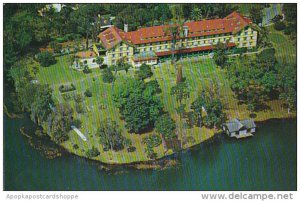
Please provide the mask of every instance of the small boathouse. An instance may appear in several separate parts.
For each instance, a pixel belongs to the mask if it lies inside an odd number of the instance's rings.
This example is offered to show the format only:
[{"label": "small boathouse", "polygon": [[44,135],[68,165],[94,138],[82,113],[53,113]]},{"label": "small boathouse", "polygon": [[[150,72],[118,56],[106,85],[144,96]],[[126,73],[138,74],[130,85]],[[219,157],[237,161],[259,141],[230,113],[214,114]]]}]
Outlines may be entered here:
[{"label": "small boathouse", "polygon": [[254,119],[250,119],[240,120],[235,118],[230,121],[226,123],[222,124],[222,128],[225,133],[230,137],[236,137],[237,139],[242,138],[253,136],[254,131],[255,133],[256,126],[253,120]]}]

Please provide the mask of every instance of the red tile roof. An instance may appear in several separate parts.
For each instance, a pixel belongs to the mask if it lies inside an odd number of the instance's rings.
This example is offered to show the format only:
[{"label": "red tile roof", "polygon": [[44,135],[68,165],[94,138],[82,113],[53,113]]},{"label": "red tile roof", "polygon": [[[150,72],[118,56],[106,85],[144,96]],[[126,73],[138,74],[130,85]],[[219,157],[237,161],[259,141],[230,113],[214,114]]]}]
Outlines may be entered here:
[{"label": "red tile roof", "polygon": [[[183,49],[179,50],[175,50],[174,52],[175,54],[184,53],[188,53],[195,52],[199,51],[210,50],[214,49],[214,46],[210,45],[206,46],[204,46],[192,48]],[[163,56],[171,55],[172,53],[172,51],[166,51],[162,52],[156,52],[156,55],[160,57]],[[228,43],[227,45],[228,47],[232,47],[236,46],[235,43]]]},{"label": "red tile roof", "polygon": [[[165,25],[161,26],[155,26],[151,27],[141,28],[135,31],[129,32],[125,32],[113,26],[101,33],[98,36],[106,49],[110,49],[122,41],[122,40],[134,45],[141,44],[165,41],[171,40],[171,36],[165,34],[165,29],[170,25]],[[188,37],[204,36],[208,35],[228,33],[236,33],[252,22],[251,20],[243,16],[236,12],[234,12],[222,19],[205,20],[193,22],[187,22],[183,25],[188,27]]]},{"label": "red tile roof", "polygon": [[80,58],[89,58],[96,57],[96,53],[92,51],[86,51],[84,52],[80,52],[76,53],[76,56]]},{"label": "red tile roof", "polygon": [[100,39],[103,45],[106,49],[109,49],[113,47],[118,44],[125,39],[124,36],[124,32],[114,26],[112,26],[99,34],[98,36]]}]

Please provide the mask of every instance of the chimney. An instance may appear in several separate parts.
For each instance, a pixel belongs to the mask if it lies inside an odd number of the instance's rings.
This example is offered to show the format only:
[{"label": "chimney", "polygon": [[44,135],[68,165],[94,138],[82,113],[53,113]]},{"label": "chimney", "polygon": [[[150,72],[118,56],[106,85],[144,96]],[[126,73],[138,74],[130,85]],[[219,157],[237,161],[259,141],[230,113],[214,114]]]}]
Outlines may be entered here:
[{"label": "chimney", "polygon": [[188,35],[188,26],[183,26],[184,33],[184,37],[187,37]]},{"label": "chimney", "polygon": [[128,24],[124,24],[124,32],[128,32]]}]

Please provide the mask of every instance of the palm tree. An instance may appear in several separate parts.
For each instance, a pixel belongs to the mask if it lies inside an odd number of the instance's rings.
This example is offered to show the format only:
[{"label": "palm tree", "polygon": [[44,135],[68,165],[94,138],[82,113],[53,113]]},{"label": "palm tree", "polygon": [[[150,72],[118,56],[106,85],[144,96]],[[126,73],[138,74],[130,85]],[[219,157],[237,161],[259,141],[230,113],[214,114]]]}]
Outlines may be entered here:
[{"label": "palm tree", "polygon": [[168,25],[164,30],[165,35],[168,36],[168,34],[171,38],[171,47],[172,59],[172,63],[175,67],[176,70],[177,69],[177,84],[178,83],[182,81],[182,66],[180,65],[178,69],[176,67],[175,62],[175,56],[176,44],[179,39],[180,44],[180,48],[182,47],[182,43],[183,39],[182,40],[183,34],[183,29],[184,21],[182,16],[183,16],[181,5],[177,5],[173,7],[172,12],[174,17],[172,20],[172,24]]},{"label": "palm tree", "polygon": [[164,33],[166,36],[170,35],[171,39],[171,44],[172,60],[172,64],[176,63],[175,62],[175,50],[176,46],[177,38],[179,38],[180,34],[180,28],[179,26],[175,24],[172,24],[168,26],[164,29]]},{"label": "palm tree", "polygon": [[191,13],[191,18],[196,21],[198,21],[202,19],[202,10],[197,7],[194,7]]}]

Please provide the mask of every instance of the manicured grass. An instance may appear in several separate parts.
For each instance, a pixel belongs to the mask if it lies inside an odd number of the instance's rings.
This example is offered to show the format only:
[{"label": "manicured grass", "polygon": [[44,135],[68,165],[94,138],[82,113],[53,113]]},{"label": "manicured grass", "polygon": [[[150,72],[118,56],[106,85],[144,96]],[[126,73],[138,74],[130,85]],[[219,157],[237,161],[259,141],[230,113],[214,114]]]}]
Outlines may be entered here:
[{"label": "manicured grass", "polygon": [[[67,63],[67,56],[58,58],[58,63],[47,68],[41,68],[37,79],[42,83],[47,83],[51,85],[54,91],[55,100],[62,102],[66,101],[62,97],[58,89],[59,85],[72,82],[75,86],[76,90],[68,93],[79,93],[83,95],[84,91],[88,89],[93,93],[91,98],[84,97],[83,105],[86,111],[82,114],[78,114],[75,109],[75,101],[71,99],[68,101],[74,110],[75,117],[82,121],[81,131],[89,140],[85,142],[73,131],[69,132],[70,139],[61,145],[71,152],[81,156],[85,156],[85,151],[95,146],[102,153],[93,159],[108,163],[127,163],[137,161],[144,161],[148,160],[144,150],[145,146],[142,143],[142,138],[154,132],[154,131],[143,134],[130,134],[125,128],[125,122],[120,119],[120,115],[112,100],[113,88],[111,84],[103,83],[100,69],[94,69],[90,74],[86,74],[70,69]],[[178,62],[183,68],[183,74],[189,84],[190,92],[191,90],[190,98],[185,101],[187,113],[189,112],[190,105],[205,86],[211,86],[210,82],[214,81],[219,84],[221,100],[225,106],[225,111],[228,118],[249,118],[250,112],[246,109],[246,105],[239,104],[230,88],[229,82],[225,75],[226,72],[216,66],[212,59],[200,57],[191,57]],[[191,137],[196,141],[185,144],[185,148],[199,143],[211,137],[219,131],[212,129],[193,127],[194,128],[183,129],[183,124],[175,110],[179,105],[174,96],[170,95],[171,87],[176,84],[176,70],[174,66],[169,63],[164,63],[155,68],[153,78],[157,79],[162,90],[160,97],[164,105],[164,109],[170,113],[172,117],[176,122],[179,139],[181,139],[183,133],[187,137]],[[132,140],[132,144],[137,148],[135,152],[128,153],[126,149],[117,152],[113,151],[104,152],[102,146],[99,142],[99,137],[96,135],[99,124],[104,119],[111,119],[116,122],[121,127],[123,136]],[[255,121],[261,121],[273,118],[283,118],[288,117],[287,111],[281,109],[281,101],[272,101],[267,103],[270,109],[256,113]],[[134,70],[130,70],[126,75],[125,71],[118,72],[114,87],[117,88],[119,83],[134,75]],[[165,155],[162,144],[154,149],[159,158]],[[78,149],[73,148],[74,143],[78,145]],[[278,43],[276,49],[285,42]],[[169,155],[173,151],[168,151]],[[104,105],[105,108],[99,107]]]},{"label": "manicured grass", "polygon": [[292,44],[292,43],[286,34],[285,36],[284,33],[281,31],[279,31],[275,30],[273,26],[270,26],[269,29],[270,31],[269,38],[273,45],[276,50],[276,56],[278,60],[281,64],[291,64],[296,65],[296,46]]}]

